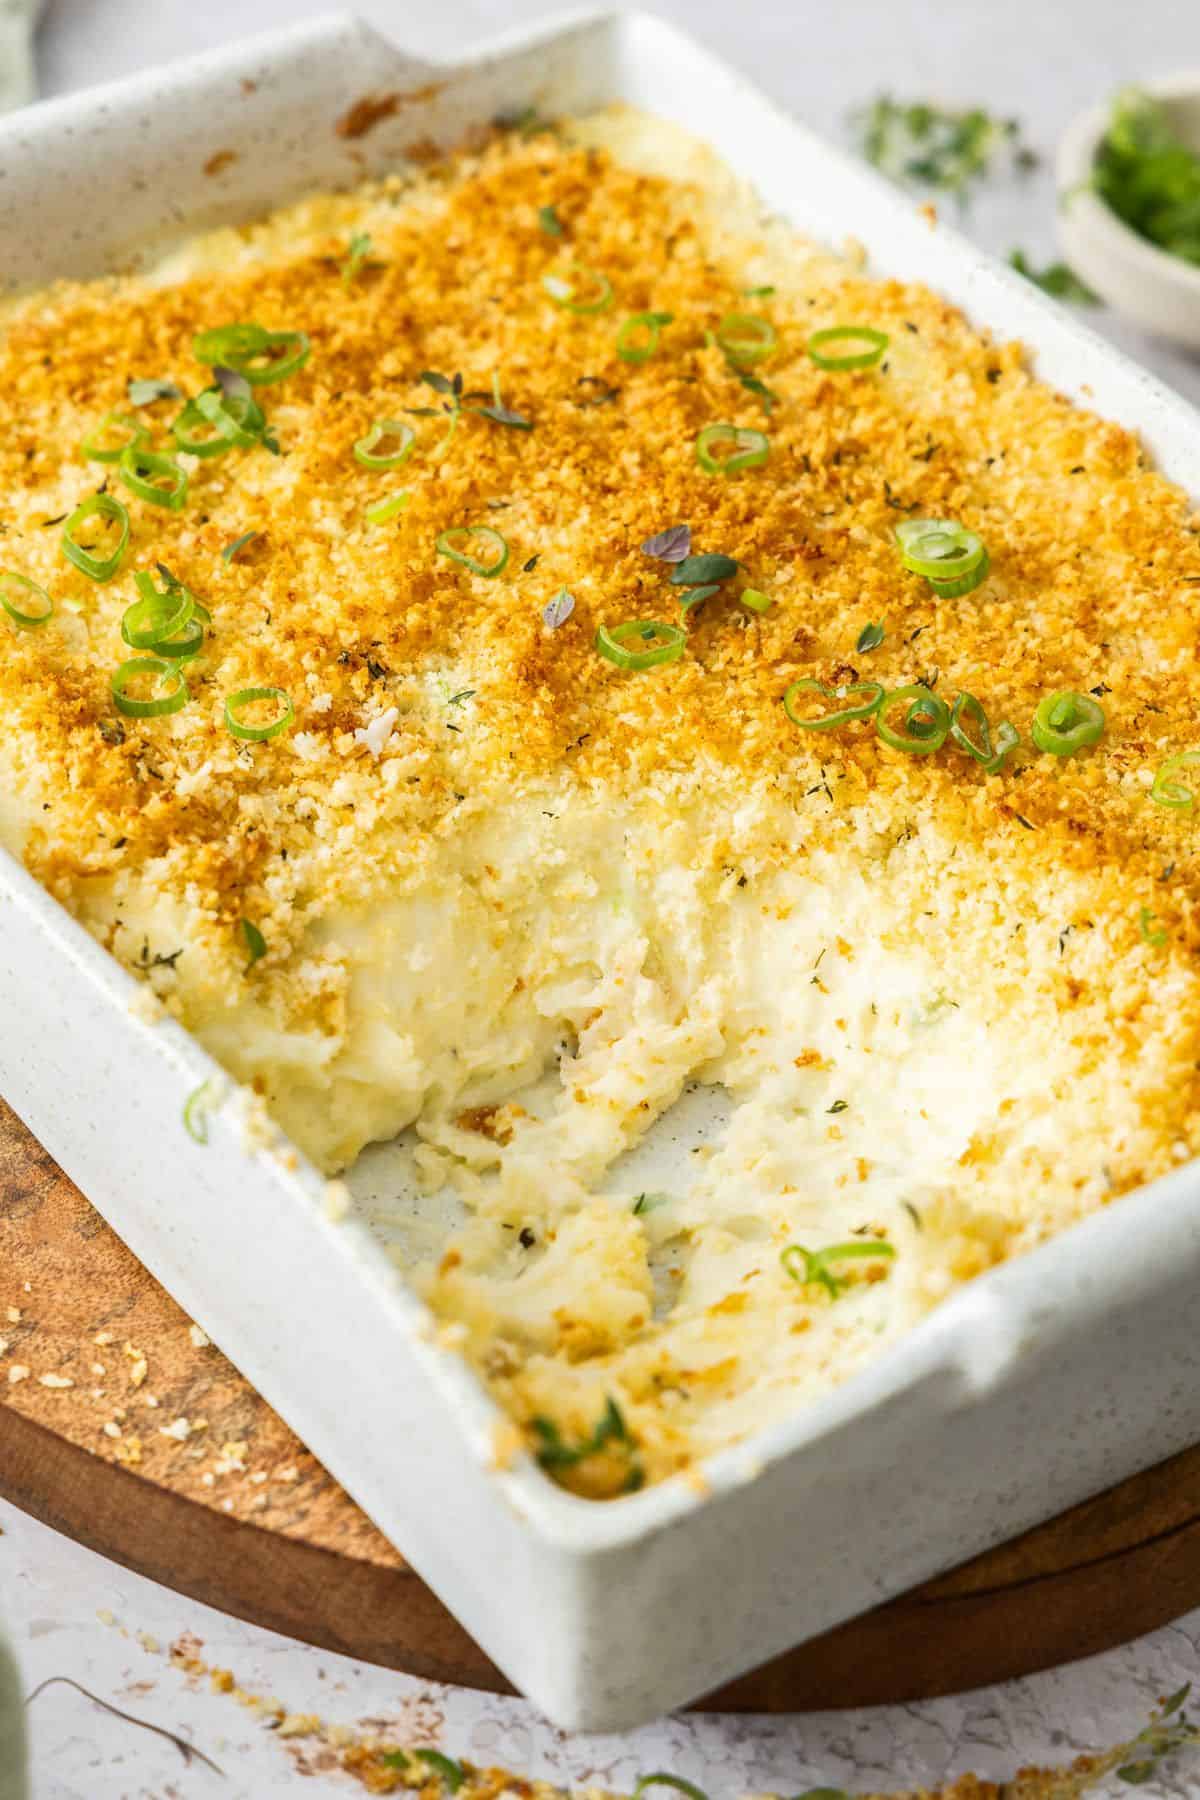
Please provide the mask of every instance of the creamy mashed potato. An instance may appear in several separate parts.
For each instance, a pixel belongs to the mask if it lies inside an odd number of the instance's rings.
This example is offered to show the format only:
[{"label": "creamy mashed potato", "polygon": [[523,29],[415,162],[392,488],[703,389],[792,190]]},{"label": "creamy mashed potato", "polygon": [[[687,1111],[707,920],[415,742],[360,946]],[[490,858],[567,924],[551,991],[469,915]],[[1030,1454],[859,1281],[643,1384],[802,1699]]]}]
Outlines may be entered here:
[{"label": "creamy mashed potato", "polygon": [[[688,1468],[875,1357],[953,1288],[1195,1152],[1198,993],[1192,810],[1154,804],[1154,771],[1195,739],[1200,538],[1186,498],[1149,469],[1134,439],[1031,380],[1017,344],[996,345],[928,290],[884,281],[769,222],[708,152],[654,121],[619,110],[554,131],[502,135],[460,158],[193,244],[150,274],[48,290],[0,317],[0,565],[43,584],[56,611],[36,630],[0,621],[0,841],[193,1031],[327,1173],[348,1169],[366,1146],[411,1130],[413,1170],[429,1195],[454,1194],[461,1222],[404,1261],[412,1280],[557,1480],[599,1497]],[[182,397],[131,405],[132,377],[205,388],[194,333],[246,319],[311,337],[304,367],[256,393],[278,442],[180,462],[190,481],[181,511],[146,503],[76,448],[110,409],[132,414],[164,452]],[[931,755],[898,752],[867,718],[820,733],[795,726],[780,701],[800,678],[970,693],[1023,740],[1003,768],[988,773],[951,739]],[[183,708],[165,717],[128,717],[111,693],[134,572],[158,565],[191,590],[211,615]],[[894,525],[919,515],[960,520],[987,541],[990,574],[969,594],[941,596],[899,561]],[[104,480],[130,509],[131,544],[112,581],[94,582],[63,558],[62,518]],[[1028,728],[1038,701],[1062,688],[1102,700],[1104,735],[1070,759],[1038,752]],[[662,619],[686,631],[684,653],[668,666],[624,670],[596,653],[599,627]],[[694,608],[642,542],[686,521],[694,550],[740,565]],[[850,321],[888,335],[876,368],[823,371],[806,351],[813,330]],[[289,729],[261,743],[229,734],[224,701],[251,685],[282,689],[295,711]],[[696,436],[715,421],[767,435],[767,461],[728,477],[700,465]],[[488,577],[439,553],[439,534],[467,525],[502,535],[506,566]],[[352,448],[378,419],[410,421],[417,442],[393,470],[364,468]],[[680,1097],[705,1124],[649,1187],[638,1146],[678,1118]],[[771,354],[740,368],[714,339],[731,311],[769,321]],[[671,315],[644,361],[617,353],[622,323],[645,311]],[[589,312],[556,306],[575,264],[608,302]],[[403,489],[406,509],[373,523],[366,509]],[[351,234],[366,234],[354,279],[342,279]]]}]

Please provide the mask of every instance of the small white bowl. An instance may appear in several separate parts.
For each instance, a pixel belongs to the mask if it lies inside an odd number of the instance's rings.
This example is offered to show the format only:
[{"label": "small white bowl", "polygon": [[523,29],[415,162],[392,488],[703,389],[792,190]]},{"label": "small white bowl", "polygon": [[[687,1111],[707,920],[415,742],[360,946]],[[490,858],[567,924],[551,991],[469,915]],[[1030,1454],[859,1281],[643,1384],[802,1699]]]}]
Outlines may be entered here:
[{"label": "small white bowl", "polygon": [[[1095,154],[1108,124],[1110,110],[1108,102],[1078,119],[1063,136],[1057,156],[1056,176],[1059,199],[1058,234],[1063,256],[1073,270],[1105,301],[1149,332],[1200,351],[1200,268],[1164,252],[1125,225],[1086,184],[1092,175]],[[1172,124],[1185,141],[1200,151],[1200,72],[1136,84],[1163,103]]]}]

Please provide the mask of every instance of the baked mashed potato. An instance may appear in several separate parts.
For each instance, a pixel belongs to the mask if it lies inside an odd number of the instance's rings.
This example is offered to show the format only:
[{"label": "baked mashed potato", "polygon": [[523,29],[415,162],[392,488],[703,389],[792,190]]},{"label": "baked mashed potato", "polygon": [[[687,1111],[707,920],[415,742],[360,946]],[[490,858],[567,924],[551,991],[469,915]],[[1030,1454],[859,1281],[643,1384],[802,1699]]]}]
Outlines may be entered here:
[{"label": "baked mashed potato", "polygon": [[[406,1129],[425,1190],[455,1194],[459,1222],[410,1268],[411,1279],[554,1478],[598,1498],[686,1469],[876,1357],[956,1286],[1196,1154],[1200,1017],[1195,809],[1181,755],[1200,745],[1200,521],[1128,434],[1031,378],[1019,343],[998,344],[927,289],[885,280],[768,220],[712,156],[667,127],[618,109],[565,127],[499,130],[455,158],[203,239],[149,272],[56,287],[8,305],[0,325],[0,696],[0,842],[167,1006],[328,1174]],[[705,1118],[667,1187],[646,1188],[636,1146],[682,1097]],[[903,556],[896,528],[924,519],[933,580]]]}]

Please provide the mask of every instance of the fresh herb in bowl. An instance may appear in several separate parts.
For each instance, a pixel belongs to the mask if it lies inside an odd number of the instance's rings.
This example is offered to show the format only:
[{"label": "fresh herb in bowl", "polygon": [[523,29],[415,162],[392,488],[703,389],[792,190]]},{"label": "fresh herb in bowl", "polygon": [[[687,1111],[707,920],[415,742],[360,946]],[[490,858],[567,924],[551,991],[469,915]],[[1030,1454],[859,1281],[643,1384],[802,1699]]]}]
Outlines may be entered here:
[{"label": "fresh herb in bowl", "polygon": [[1167,106],[1151,95],[1131,87],[1115,96],[1109,124],[1096,152],[1091,184],[1098,197],[1128,226],[1157,247],[1185,261],[1200,266],[1200,147],[1189,145],[1173,126]]}]

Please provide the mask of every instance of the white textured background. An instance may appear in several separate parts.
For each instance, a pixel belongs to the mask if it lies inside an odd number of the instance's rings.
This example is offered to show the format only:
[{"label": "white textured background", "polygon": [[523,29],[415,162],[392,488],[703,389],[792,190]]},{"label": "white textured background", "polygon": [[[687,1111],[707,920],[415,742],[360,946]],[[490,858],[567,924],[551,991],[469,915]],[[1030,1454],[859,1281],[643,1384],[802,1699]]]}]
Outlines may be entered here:
[{"label": "white textured background", "polygon": [[[937,1783],[966,1769],[1001,1780],[1021,1763],[1062,1761],[1137,1729],[1157,1696],[1200,1676],[1200,1614],[1104,1658],[975,1695],[902,1708],[764,1720],[681,1717],[619,1739],[565,1739],[522,1703],[439,1689],[328,1655],[239,1624],[107,1564],[0,1504],[0,1592],[29,1688],[48,1675],[68,1674],[121,1707],[192,1737],[226,1770],[226,1781],[183,1759],[170,1745],[104,1717],[67,1689],[51,1689],[33,1711],[34,1800],[256,1800],[285,1794],[301,1800],[348,1800],[363,1791],[345,1777],[321,1772],[311,1743],[282,1743],[227,1697],[187,1682],[167,1665],[162,1650],[185,1629],[204,1641],[204,1658],[232,1668],[244,1686],[339,1724],[370,1723],[526,1774],[628,1789],[639,1771],[666,1767],[699,1783],[717,1800],[767,1788],[792,1793],[818,1783],[875,1789]],[[1048,156],[1066,119],[1125,80],[1200,66],[1200,0],[848,0],[792,5],[714,0],[659,0],[658,10],[701,36],[811,124],[840,137],[847,109],[880,90],[1018,115],[1030,140]],[[38,46],[42,91],[63,92],[331,8],[309,0],[50,0]],[[442,0],[436,10],[361,0],[355,9],[409,49],[450,56],[477,36],[545,13],[541,0]],[[1053,254],[1053,200],[1048,170],[1025,180],[1000,180],[965,216],[966,229],[1000,254],[1019,244],[1041,262]],[[1200,403],[1200,365],[1137,338],[1101,313],[1093,321]],[[1194,1752],[1149,1793],[1200,1794],[1200,1752]]]}]

